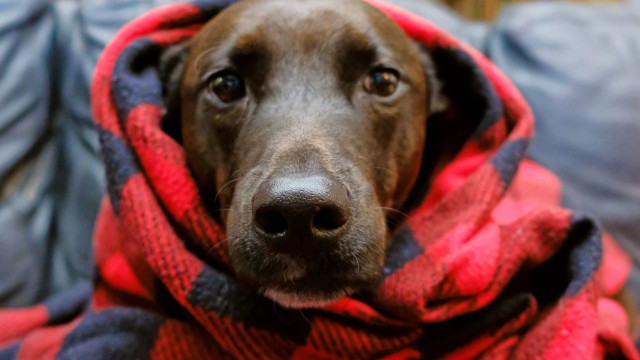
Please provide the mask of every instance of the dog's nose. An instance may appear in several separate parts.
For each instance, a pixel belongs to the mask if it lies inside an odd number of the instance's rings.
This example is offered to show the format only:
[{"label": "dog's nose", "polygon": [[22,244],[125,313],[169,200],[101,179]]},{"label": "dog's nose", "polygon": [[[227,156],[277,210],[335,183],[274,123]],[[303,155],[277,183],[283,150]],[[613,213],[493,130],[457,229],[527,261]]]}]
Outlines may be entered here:
[{"label": "dog's nose", "polygon": [[292,177],[280,177],[269,180],[261,185],[253,198],[252,205],[254,224],[255,228],[263,237],[271,249],[277,252],[295,255],[311,255],[318,251],[325,251],[336,245],[341,234],[346,227],[350,216],[348,195],[345,187],[323,176],[297,176]]}]

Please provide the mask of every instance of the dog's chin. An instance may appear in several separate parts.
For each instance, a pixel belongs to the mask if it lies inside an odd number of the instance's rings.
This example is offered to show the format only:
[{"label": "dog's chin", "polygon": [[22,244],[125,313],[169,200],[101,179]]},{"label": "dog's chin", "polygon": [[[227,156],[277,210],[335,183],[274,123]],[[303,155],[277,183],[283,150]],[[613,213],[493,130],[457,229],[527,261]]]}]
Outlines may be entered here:
[{"label": "dog's chin", "polygon": [[347,288],[331,292],[319,294],[315,294],[296,292],[287,292],[279,290],[275,288],[270,287],[263,289],[263,295],[284,307],[300,309],[305,308],[320,308],[331,304],[347,296],[351,295],[354,291],[352,288]]}]

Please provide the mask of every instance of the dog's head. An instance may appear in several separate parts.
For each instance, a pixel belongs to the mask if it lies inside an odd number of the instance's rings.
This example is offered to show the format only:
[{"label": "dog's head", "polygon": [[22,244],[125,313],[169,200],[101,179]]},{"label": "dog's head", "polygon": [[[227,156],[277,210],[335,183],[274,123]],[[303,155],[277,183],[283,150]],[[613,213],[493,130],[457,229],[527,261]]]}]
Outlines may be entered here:
[{"label": "dog's head", "polygon": [[226,9],[214,18],[189,42],[167,50],[160,62],[168,111],[165,128],[183,143],[188,161],[204,200],[225,226],[232,265],[239,278],[257,287],[268,297],[285,306],[298,307],[322,305],[374,284],[380,279],[388,240],[387,214],[402,207],[419,174],[426,136],[426,118],[433,108],[438,91],[429,57],[416,46],[393,21],[371,6],[358,0],[266,0],[244,0]]}]

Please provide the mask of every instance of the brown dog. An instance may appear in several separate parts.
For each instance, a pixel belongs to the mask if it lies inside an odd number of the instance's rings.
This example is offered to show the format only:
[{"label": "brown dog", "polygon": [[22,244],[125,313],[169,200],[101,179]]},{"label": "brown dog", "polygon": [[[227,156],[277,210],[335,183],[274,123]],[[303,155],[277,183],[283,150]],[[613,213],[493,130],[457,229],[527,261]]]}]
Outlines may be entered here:
[{"label": "brown dog", "polygon": [[429,56],[412,42],[395,23],[370,5],[357,0],[258,1],[244,0],[226,9],[207,24],[189,43],[167,50],[160,65],[166,85],[165,96],[169,107],[165,128],[182,142],[192,171],[204,198],[226,226],[231,260],[237,275],[275,301],[287,307],[304,307],[324,304],[376,283],[380,279],[388,236],[387,215],[403,207],[420,171],[426,136],[426,118],[437,104],[438,88]]}]

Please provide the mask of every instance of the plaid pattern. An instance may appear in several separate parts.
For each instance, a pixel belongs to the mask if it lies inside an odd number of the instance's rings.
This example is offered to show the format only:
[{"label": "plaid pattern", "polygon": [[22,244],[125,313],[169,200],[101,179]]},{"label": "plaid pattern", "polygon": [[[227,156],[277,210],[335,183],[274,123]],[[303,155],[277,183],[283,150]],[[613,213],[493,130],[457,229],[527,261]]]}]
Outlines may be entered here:
[{"label": "plaid pattern", "polygon": [[108,46],[98,64],[92,87],[92,99],[108,180],[108,196],[103,203],[95,234],[98,274],[88,303],[84,302],[90,291],[85,285],[35,308],[0,312],[0,359],[203,359],[207,358],[290,359],[382,358],[391,359],[437,358],[460,359],[591,359],[609,355],[640,359],[625,331],[626,317],[618,305],[604,296],[620,289],[629,263],[610,240],[603,245],[601,233],[589,219],[558,207],[560,185],[553,175],[523,158],[534,126],[531,112],[515,88],[488,60],[423,19],[377,0],[368,0],[396,21],[411,37],[433,51],[441,76],[456,79],[458,115],[453,121],[475,121],[478,129],[452,162],[438,166],[435,176],[425,186],[406,223],[398,230],[387,255],[384,277],[376,288],[317,310],[286,310],[237,283],[230,268],[223,229],[209,217],[198,196],[198,190],[189,173],[181,146],[160,129],[163,110],[160,80],[155,67],[162,49],[193,36],[207,20],[232,1],[205,0],[159,8],[127,25]]}]

